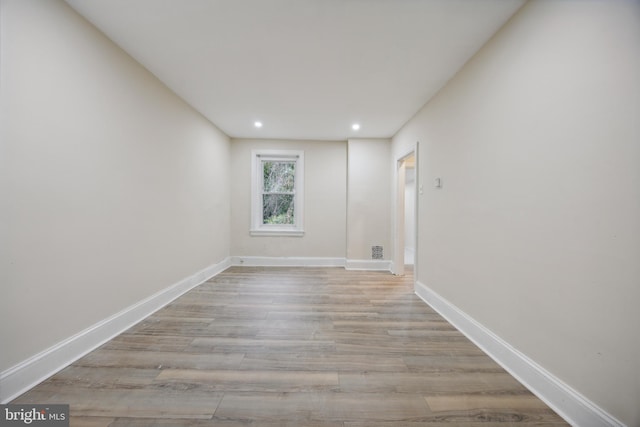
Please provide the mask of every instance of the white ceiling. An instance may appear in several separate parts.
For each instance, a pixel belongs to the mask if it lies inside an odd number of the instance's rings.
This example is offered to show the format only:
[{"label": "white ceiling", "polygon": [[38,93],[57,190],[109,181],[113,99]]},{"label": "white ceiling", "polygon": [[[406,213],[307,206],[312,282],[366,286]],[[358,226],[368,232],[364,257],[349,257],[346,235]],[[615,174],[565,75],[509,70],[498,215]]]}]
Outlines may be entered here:
[{"label": "white ceiling", "polygon": [[[390,137],[428,101],[460,68],[523,4],[524,0],[66,0],[69,4],[230,137],[341,140],[351,137]],[[362,125],[357,133],[350,128],[355,121]],[[265,124],[260,130],[252,125],[257,119]]]}]

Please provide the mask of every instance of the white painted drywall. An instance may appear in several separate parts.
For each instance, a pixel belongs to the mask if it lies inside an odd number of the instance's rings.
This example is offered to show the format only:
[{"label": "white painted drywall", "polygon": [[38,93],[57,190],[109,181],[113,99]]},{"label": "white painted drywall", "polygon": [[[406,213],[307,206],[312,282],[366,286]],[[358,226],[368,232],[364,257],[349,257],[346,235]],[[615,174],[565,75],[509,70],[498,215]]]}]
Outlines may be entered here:
[{"label": "white painted drywall", "polygon": [[[346,177],[347,149],[345,141],[292,141],[232,139],[231,148],[231,253],[235,256],[280,257],[318,257],[345,258],[346,203]],[[304,184],[304,237],[287,236],[253,236],[249,235],[251,208],[251,151],[257,149],[304,150]]]},{"label": "white painted drywall", "polygon": [[229,256],[229,139],[61,1],[5,0],[1,1],[0,70],[1,77],[0,228],[0,372],[208,266]]},{"label": "white painted drywall", "polygon": [[[638,338],[640,287],[640,2],[623,0],[557,1],[530,1],[393,139],[395,152],[420,140],[420,179],[425,193],[420,197],[418,279],[608,413],[630,426],[640,424],[640,342]],[[444,187],[439,190],[430,185],[435,177],[443,177]]]},{"label": "white painted drywall", "polygon": [[383,254],[386,261],[391,259],[392,252],[390,232],[391,198],[391,170],[389,165],[391,142],[387,139],[348,139],[348,187],[347,226],[347,260],[372,260],[372,246],[383,246]]},{"label": "white painted drywall", "polygon": [[416,214],[415,210],[416,192],[415,167],[407,167],[405,174],[405,184],[404,207],[404,245],[405,249],[404,260],[405,264],[412,265],[415,261],[415,241],[416,225],[415,218]]}]

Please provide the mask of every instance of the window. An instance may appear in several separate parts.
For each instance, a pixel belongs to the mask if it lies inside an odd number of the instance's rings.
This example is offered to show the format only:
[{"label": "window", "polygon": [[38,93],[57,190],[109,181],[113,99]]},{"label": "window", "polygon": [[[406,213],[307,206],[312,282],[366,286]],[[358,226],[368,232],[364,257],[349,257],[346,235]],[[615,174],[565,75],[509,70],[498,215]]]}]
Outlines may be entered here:
[{"label": "window", "polygon": [[257,151],[253,150],[252,155],[252,220],[251,235],[292,235],[299,236],[303,235],[303,179],[304,155],[302,151],[281,150]]}]

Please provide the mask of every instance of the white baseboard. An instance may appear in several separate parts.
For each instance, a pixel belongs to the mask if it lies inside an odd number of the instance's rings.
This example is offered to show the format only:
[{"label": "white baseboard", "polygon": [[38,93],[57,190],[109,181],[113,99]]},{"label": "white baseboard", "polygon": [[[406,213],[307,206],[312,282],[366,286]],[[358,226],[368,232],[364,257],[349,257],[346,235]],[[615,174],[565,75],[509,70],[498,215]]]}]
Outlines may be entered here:
[{"label": "white baseboard", "polygon": [[588,427],[625,427],[622,423],[557,378],[482,325],[425,285],[416,281],[415,290],[416,294],[492,358],[519,381],[548,405],[573,426]]},{"label": "white baseboard", "polygon": [[255,266],[266,267],[271,266],[294,267],[343,267],[349,270],[391,271],[391,261],[387,260],[352,260],[343,258],[321,257],[270,257],[248,256],[233,256],[230,263],[235,266]]},{"label": "white baseboard", "polygon": [[230,257],[220,262],[208,267],[143,300],[57,344],[5,371],[0,374],[0,402],[4,404],[14,399],[31,388],[101,345],[134,325],[191,289],[223,271],[231,265]]},{"label": "white baseboard", "polygon": [[231,259],[231,264],[235,266],[253,266],[266,267],[270,266],[293,267],[345,267],[345,258],[317,257],[272,257],[250,256],[233,256]]},{"label": "white baseboard", "polygon": [[383,271],[391,271],[392,262],[388,260],[359,260],[347,259],[345,265],[345,269],[350,270],[360,270]]}]

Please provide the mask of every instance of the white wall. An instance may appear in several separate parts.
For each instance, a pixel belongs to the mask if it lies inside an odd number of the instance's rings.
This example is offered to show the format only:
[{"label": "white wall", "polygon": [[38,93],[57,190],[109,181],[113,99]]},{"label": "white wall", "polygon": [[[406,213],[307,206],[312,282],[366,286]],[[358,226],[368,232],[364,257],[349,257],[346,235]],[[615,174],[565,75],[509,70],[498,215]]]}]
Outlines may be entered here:
[{"label": "white wall", "polygon": [[[638,338],[640,287],[640,3],[636,1],[541,1],[530,1],[393,139],[395,152],[420,140],[419,166],[424,195],[420,197],[418,279],[601,408],[628,425],[640,425],[640,342]],[[437,175],[443,178],[443,189],[437,190],[430,184]]]},{"label": "white wall", "polygon": [[0,210],[0,280],[0,372],[123,309],[228,256],[229,246],[228,138],[186,104],[61,1],[3,0],[1,4],[1,95]]},{"label": "white wall", "polygon": [[415,260],[415,235],[416,231],[415,214],[416,182],[415,177],[416,175],[414,166],[410,168],[406,168],[404,202],[404,228],[405,264],[414,264]]},{"label": "white wall", "polygon": [[[235,256],[344,258],[346,236],[346,162],[347,150],[346,143],[342,141],[289,141],[233,139],[231,145],[231,253]],[[251,206],[251,151],[255,149],[278,149],[303,150],[305,163],[304,218],[304,236],[296,237],[250,236]]]},{"label": "white wall", "polygon": [[389,139],[349,139],[348,144],[348,181],[347,260],[371,260],[372,256],[371,246],[383,246],[384,260],[390,260],[392,253],[390,230],[391,200],[391,169],[389,168],[390,150],[391,145]]}]

